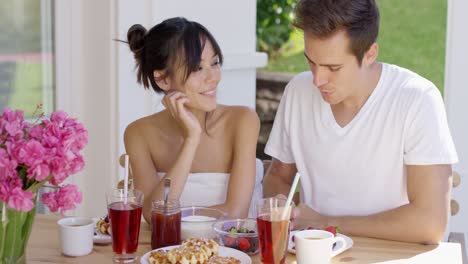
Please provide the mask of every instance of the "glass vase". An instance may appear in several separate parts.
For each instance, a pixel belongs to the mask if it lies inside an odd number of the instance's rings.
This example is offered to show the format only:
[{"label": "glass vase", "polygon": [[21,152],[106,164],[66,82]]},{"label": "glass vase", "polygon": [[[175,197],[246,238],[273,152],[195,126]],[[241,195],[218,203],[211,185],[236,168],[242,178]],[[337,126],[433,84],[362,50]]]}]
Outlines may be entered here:
[{"label": "glass vase", "polygon": [[25,251],[31,231],[36,211],[35,207],[31,210],[29,212],[17,211],[13,209],[7,208],[7,204],[0,202],[0,219],[1,223],[0,234],[0,263],[5,264],[19,264],[26,263],[26,255]]}]

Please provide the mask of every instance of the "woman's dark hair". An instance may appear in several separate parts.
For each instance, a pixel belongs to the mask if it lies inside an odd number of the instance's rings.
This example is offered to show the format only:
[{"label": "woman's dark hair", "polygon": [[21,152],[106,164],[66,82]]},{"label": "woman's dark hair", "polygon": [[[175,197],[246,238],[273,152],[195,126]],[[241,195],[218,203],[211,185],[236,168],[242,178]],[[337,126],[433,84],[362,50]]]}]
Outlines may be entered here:
[{"label": "woman's dark hair", "polygon": [[350,52],[357,57],[359,65],[361,65],[364,54],[377,39],[379,27],[380,14],[375,0],[300,0],[295,9],[295,18],[294,25],[306,32],[311,34],[316,37],[321,39],[329,37],[339,30],[344,29],[347,33],[350,39]]},{"label": "woman's dark hair", "polygon": [[163,78],[172,77],[178,67],[184,67],[184,74],[183,83],[187,80],[190,74],[198,69],[200,64],[202,52],[207,39],[213,47],[215,55],[219,57],[220,65],[223,61],[223,57],[218,44],[209,31],[199,23],[191,21],[181,17],[174,17],[166,20],[156,25],[148,31],[141,24],[135,24],[128,30],[127,37],[128,44],[135,57],[138,83],[143,84],[144,88],[148,89],[150,84],[155,92],[164,92],[156,83],[153,72],[156,70],[162,71],[164,74],[158,78],[165,79]]}]

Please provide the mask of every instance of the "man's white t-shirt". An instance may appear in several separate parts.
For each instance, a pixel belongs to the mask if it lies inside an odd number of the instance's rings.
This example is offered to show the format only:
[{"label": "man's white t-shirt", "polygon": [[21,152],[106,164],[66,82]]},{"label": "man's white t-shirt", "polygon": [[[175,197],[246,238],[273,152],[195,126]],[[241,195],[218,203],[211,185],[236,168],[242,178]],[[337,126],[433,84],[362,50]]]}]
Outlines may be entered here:
[{"label": "man's white t-shirt", "polygon": [[431,82],[412,72],[394,65],[382,64],[382,72],[378,84],[358,113],[346,126],[340,128],[333,115],[330,105],[323,100],[318,89],[314,86],[312,72],[304,72],[293,78],[286,87],[264,152],[284,163],[295,163],[301,176],[301,201],[322,214],[334,216],[339,215],[367,215],[395,208],[408,203],[405,165],[453,164],[459,160],[448,127],[443,101],[439,91]]}]

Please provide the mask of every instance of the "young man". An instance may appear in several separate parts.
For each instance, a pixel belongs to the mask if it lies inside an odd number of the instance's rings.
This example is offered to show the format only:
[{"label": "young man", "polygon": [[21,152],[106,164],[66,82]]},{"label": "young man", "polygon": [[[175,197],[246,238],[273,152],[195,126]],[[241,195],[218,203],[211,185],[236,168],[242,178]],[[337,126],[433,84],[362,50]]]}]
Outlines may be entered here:
[{"label": "young man", "polygon": [[394,65],[376,62],[378,51],[377,39],[379,24],[379,12],[374,0],[301,0],[295,8],[296,17],[295,26],[303,30],[305,46],[304,54],[311,70],[297,75],[287,86],[280,104],[265,152],[274,158],[264,181],[264,196],[271,196],[288,193],[296,171],[301,174],[301,203],[297,207],[293,219],[295,229],[307,226],[322,227],[331,225],[340,227],[343,233],[354,235],[422,243],[436,243],[441,240],[448,220],[451,183],[451,164],[457,162],[457,156],[447,123],[443,101],[439,91],[431,82],[412,72]]}]

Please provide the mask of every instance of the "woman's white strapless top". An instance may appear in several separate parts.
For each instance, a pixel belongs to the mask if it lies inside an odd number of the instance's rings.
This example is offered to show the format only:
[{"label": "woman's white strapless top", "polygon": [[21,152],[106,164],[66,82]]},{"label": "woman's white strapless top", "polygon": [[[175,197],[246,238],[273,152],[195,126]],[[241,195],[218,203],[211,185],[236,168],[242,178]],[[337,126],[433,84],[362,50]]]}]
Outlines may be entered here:
[{"label": "woman's white strapless top", "polygon": [[[190,173],[187,178],[187,180],[181,195],[180,200],[181,206],[211,206],[224,203],[226,199],[230,174],[228,173],[206,172],[201,173]],[[257,160],[256,177],[254,191],[249,210],[249,217],[255,217],[255,201],[262,198],[263,165],[260,160]],[[160,178],[164,177],[165,173],[157,173]]]}]

